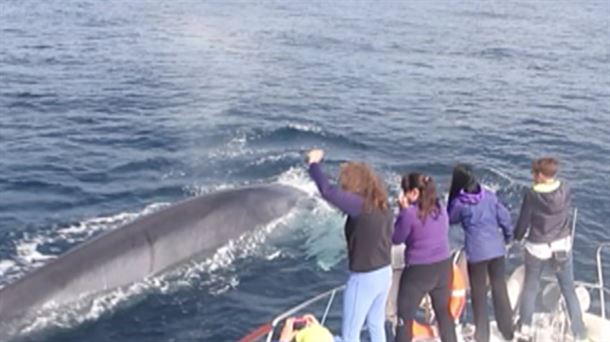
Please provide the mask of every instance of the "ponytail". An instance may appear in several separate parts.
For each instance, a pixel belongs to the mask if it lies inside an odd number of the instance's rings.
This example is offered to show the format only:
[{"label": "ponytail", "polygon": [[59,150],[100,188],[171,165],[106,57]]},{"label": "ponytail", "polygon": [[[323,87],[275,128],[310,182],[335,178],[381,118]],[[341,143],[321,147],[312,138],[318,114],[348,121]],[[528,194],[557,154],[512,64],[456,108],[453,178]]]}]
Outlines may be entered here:
[{"label": "ponytail", "polygon": [[439,208],[436,191],[436,186],[434,182],[430,176],[425,176],[423,180],[424,184],[423,189],[420,189],[420,196],[418,202],[418,209],[419,207],[418,215],[420,219],[424,220],[429,214],[433,214],[435,219],[438,215]]},{"label": "ponytail", "polygon": [[424,221],[431,213],[434,218],[438,217],[440,209],[436,192],[436,186],[434,180],[429,176],[418,173],[411,173],[402,177],[401,186],[403,191],[407,192],[417,188],[419,191],[419,197],[417,201],[418,210],[417,217]]}]

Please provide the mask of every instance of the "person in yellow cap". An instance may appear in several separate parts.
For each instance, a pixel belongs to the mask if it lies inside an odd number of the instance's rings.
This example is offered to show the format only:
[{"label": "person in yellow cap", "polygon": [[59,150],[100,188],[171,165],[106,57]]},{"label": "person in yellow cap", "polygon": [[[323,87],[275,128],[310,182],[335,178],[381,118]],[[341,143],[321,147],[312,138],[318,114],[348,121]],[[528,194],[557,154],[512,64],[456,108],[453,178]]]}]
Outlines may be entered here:
[{"label": "person in yellow cap", "polygon": [[[292,317],[287,319],[281,333],[279,342],[333,342],[335,341],[333,336],[328,329],[321,325],[313,315],[307,314],[300,318],[296,318]],[[299,321],[304,321],[305,326],[300,329],[296,329],[295,323]]]}]

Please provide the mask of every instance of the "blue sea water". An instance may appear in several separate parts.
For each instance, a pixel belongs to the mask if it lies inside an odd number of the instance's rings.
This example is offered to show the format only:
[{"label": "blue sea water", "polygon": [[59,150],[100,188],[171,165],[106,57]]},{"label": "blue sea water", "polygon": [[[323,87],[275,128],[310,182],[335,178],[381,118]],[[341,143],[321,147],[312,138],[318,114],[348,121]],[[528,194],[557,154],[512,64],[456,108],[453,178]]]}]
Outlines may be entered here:
[{"label": "blue sea water", "polygon": [[[394,195],[399,174],[414,170],[430,173],[446,192],[452,167],[457,161],[473,163],[485,184],[495,189],[516,217],[522,191],[529,183],[531,158],[549,154],[561,159],[561,177],[572,185],[580,215],[575,245],[576,277],[596,281],[593,257],[597,243],[610,240],[610,9],[608,1],[335,1],[98,1],[92,0],[34,1],[1,0],[0,5],[0,287],[5,285],[89,238],[182,199],[224,188],[278,181],[316,193],[302,166],[302,152],[313,146],[327,149],[327,172],[334,173],[340,160],[364,159],[383,175]],[[345,280],[346,267],[340,215],[321,202],[316,207],[289,214],[280,224],[263,228],[239,242],[227,245],[211,257],[193,262],[172,274],[98,299],[77,315],[66,311],[34,321],[19,335],[29,341],[232,341],[284,309]]]}]

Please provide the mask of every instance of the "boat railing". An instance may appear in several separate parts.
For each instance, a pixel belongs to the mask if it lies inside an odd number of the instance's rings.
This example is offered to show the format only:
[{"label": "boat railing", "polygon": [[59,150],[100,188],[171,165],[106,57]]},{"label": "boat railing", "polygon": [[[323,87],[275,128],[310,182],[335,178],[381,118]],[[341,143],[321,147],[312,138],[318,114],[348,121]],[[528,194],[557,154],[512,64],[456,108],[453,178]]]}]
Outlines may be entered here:
[{"label": "boat railing", "polygon": [[596,251],[596,259],[598,278],[598,284],[597,284],[600,296],[601,304],[601,310],[602,318],[606,320],[605,301],[605,295],[607,291],[610,295],[610,290],[605,287],[604,282],[603,265],[602,256],[602,252],[606,249],[610,249],[610,242],[604,242],[606,243],[601,243],[598,247]]}]

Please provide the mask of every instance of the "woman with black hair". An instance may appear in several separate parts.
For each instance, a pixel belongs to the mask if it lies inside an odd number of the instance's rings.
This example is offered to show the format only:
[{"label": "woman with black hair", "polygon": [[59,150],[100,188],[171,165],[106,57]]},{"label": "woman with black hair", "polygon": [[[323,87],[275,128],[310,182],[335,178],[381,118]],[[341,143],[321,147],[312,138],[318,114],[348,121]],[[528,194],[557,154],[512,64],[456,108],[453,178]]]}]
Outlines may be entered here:
[{"label": "woman with black hair", "polygon": [[451,224],[461,223],[465,234],[465,250],[468,263],[468,274],[470,281],[475,328],[475,341],[480,342],[489,342],[489,320],[487,312],[487,277],[491,286],[494,311],[499,330],[505,339],[512,340],[514,332],[511,309],[507,291],[505,276],[505,244],[510,242],[513,236],[513,230],[509,213],[493,192],[483,188],[476,179],[470,167],[466,165],[461,164],[454,167],[449,196],[448,209]]}]

